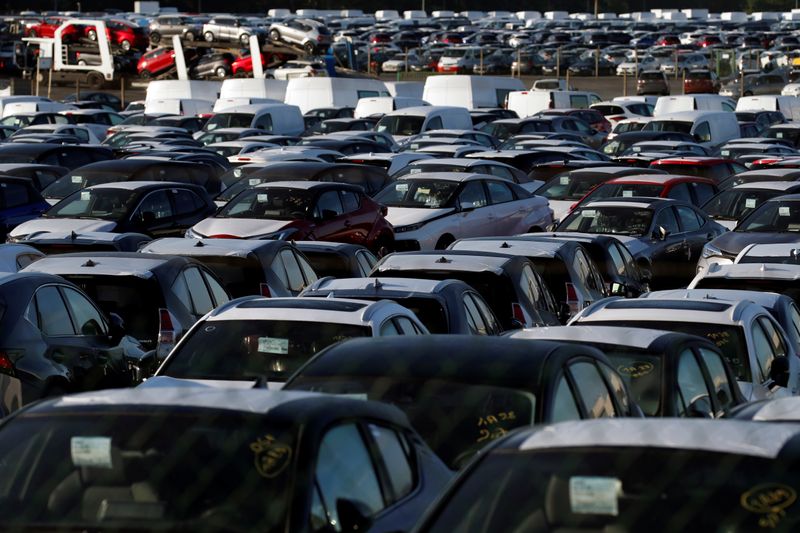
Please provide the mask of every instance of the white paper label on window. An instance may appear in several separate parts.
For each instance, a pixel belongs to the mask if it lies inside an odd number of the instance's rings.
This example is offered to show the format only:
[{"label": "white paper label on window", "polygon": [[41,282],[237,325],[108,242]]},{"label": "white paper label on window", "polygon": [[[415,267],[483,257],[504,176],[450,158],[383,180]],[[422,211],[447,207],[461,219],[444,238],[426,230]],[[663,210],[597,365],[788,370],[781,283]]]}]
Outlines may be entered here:
[{"label": "white paper label on window", "polygon": [[631,190],[625,190],[623,191],[622,192],[622,196],[625,197],[633,197],[633,191]]},{"label": "white paper label on window", "polygon": [[397,184],[396,186],[396,190],[399,192],[407,192],[409,187],[409,185],[404,183],[400,184]]},{"label": "white paper label on window", "polygon": [[787,206],[783,206],[779,207],[779,216],[790,216],[790,208]]},{"label": "white paper label on window", "polygon": [[592,514],[618,516],[618,498],[622,490],[622,484],[619,479],[608,477],[587,477],[571,477],[569,483],[569,493],[571,512],[577,514]]},{"label": "white paper label on window", "polygon": [[82,181],[82,177],[80,176],[72,176],[71,178],[71,182],[74,183],[81,183]]},{"label": "white paper label on window", "polygon": [[261,203],[267,203],[268,201],[268,195],[266,194],[257,194],[257,201]]},{"label": "white paper label on window", "polygon": [[242,173],[242,169],[240,168],[236,168],[238,169],[234,169],[234,176],[239,177],[241,177]]},{"label": "white paper label on window", "polygon": [[568,185],[570,182],[570,180],[569,176],[562,176],[561,178],[560,176],[559,183],[562,185]]},{"label": "white paper label on window", "polygon": [[756,206],[756,199],[752,198],[748,198],[745,202],[745,207],[749,209],[751,208],[755,208]]},{"label": "white paper label on window", "polygon": [[583,210],[581,213],[582,216],[588,218],[592,218],[596,217],[596,210],[592,210],[590,209],[588,210]]},{"label": "white paper label on window", "polygon": [[287,339],[264,337],[259,337],[258,342],[258,351],[262,353],[279,354],[288,354],[289,339]]},{"label": "white paper label on window", "polygon": [[111,451],[111,437],[76,437],[71,437],[70,446],[71,458],[74,466],[102,468],[112,468]]},{"label": "white paper label on window", "polygon": [[83,201],[89,201],[91,197],[91,193],[88,191],[82,191],[80,197],[82,202]]},{"label": "white paper label on window", "polygon": [[256,178],[251,178],[253,179],[249,179],[248,182],[250,186],[254,186],[260,184],[261,182],[260,180]]}]

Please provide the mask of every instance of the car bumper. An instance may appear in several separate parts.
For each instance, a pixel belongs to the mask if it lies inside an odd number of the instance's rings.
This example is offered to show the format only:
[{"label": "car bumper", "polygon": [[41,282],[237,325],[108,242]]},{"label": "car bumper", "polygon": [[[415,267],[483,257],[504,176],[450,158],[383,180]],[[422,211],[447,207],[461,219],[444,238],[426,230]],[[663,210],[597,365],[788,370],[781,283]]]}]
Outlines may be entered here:
[{"label": "car bumper", "polygon": [[707,271],[708,267],[712,264],[733,264],[733,259],[727,257],[715,256],[710,257],[706,258],[701,257],[698,261],[696,271],[697,274],[699,274]]}]

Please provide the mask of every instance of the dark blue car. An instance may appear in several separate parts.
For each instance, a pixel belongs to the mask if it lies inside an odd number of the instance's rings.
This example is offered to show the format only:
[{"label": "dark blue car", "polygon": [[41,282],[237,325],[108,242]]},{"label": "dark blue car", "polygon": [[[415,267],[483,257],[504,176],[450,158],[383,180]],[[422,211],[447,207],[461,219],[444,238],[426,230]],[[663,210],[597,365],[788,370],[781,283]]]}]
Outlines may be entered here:
[{"label": "dark blue car", "polygon": [[51,207],[36,189],[31,180],[23,178],[4,176],[0,176],[0,229],[3,241],[10,230],[22,223],[38,217]]}]

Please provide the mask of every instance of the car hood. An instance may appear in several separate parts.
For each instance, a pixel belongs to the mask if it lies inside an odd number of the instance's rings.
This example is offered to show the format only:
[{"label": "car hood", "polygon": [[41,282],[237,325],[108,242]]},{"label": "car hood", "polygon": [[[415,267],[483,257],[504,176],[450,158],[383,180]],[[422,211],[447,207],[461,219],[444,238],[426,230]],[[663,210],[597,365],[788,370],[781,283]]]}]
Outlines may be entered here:
[{"label": "car hood", "polygon": [[800,242],[800,233],[788,232],[777,233],[775,232],[741,232],[731,231],[723,234],[711,241],[710,245],[715,247],[724,253],[732,255],[738,255],[744,248],[750,244],[757,243],[763,244]]},{"label": "car hood", "polygon": [[560,221],[564,219],[569,213],[570,207],[578,202],[580,200],[553,200],[551,198],[548,202],[550,207],[553,211],[553,221]]},{"label": "car hood", "polygon": [[109,232],[114,230],[117,226],[117,222],[94,219],[47,218],[38,218],[19,225],[10,232],[9,237],[16,238],[28,237],[34,234],[41,233],[57,232],[61,233],[66,232],[74,232],[78,233],[87,232]]},{"label": "car hood", "polygon": [[[176,378],[168,376],[154,376],[141,383],[137,388],[159,388],[163,387],[170,388],[201,388],[206,387],[215,388],[238,389],[252,389],[256,383],[256,380],[217,380],[195,379],[188,379]],[[280,389],[282,384],[277,382],[268,382],[268,389]]]},{"label": "car hood", "polygon": [[285,221],[242,218],[244,219],[211,217],[203,220],[192,227],[193,231],[204,236],[210,236],[223,234],[243,238],[251,238],[279,231],[287,226],[291,221]]},{"label": "car hood", "polygon": [[649,248],[647,237],[626,236],[615,234],[607,234],[612,236],[624,244],[631,254],[635,256]]},{"label": "car hood", "polygon": [[421,208],[413,208],[389,207],[386,219],[395,227],[399,227],[417,223],[426,222],[454,213],[456,209],[450,208],[431,209]]}]

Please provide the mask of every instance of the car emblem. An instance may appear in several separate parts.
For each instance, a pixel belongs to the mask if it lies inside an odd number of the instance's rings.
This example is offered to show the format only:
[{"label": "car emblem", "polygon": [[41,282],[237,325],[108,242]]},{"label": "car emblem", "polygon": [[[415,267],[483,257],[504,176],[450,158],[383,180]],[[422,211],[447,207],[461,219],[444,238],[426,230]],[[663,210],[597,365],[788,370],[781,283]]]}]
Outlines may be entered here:
[{"label": "car emblem", "polygon": [[250,444],[250,449],[255,453],[254,462],[256,469],[261,476],[267,478],[275,478],[289,466],[293,452],[289,446],[277,441],[274,436],[267,434]]}]

